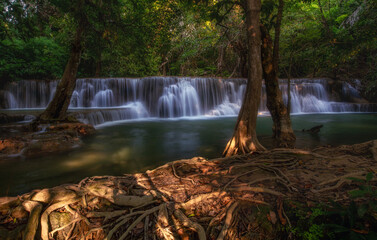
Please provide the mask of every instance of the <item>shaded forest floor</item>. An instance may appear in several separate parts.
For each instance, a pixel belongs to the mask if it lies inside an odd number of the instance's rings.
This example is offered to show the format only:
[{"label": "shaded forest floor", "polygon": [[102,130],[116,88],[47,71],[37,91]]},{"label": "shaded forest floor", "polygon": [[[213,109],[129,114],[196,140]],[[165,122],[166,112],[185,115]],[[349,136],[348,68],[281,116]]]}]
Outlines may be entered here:
[{"label": "shaded forest floor", "polygon": [[[336,147],[320,147],[310,151],[295,149],[278,149],[241,156],[208,160],[199,157],[191,159],[171,162],[148,172],[118,176],[99,176],[83,179],[80,183],[72,185],[64,185],[49,189],[37,190],[17,197],[0,199],[0,239],[106,239],[276,239],[295,238],[290,232],[295,226],[296,222],[292,217],[298,208],[306,209],[331,200],[346,205],[351,201],[349,191],[358,189],[359,183],[351,180],[350,177],[364,179],[369,172],[377,173],[377,140],[360,144]],[[356,232],[361,230],[352,229]]]}]

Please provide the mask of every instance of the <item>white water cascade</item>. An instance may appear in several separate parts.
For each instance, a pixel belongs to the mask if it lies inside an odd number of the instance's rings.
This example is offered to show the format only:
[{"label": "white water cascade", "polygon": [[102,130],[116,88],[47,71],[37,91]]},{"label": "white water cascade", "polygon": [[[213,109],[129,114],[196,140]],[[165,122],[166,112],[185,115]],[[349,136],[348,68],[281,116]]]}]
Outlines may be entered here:
[{"label": "white water cascade", "polygon": [[[147,77],[136,79],[127,78],[89,79],[78,79],[71,101],[70,109],[83,121],[96,125],[111,121],[146,118],[165,118],[209,116],[231,116],[238,115],[246,88],[246,79],[240,79],[169,77]],[[361,99],[357,90],[347,83],[342,83],[340,94],[334,95],[328,80],[324,79],[296,79],[291,81],[291,113],[343,112],[377,112],[377,104],[359,103],[351,102],[356,98]],[[8,109],[33,109],[46,107],[52,99],[58,81],[24,81],[10,84],[3,92],[4,103],[0,105]],[[267,113],[265,91],[262,91],[260,113]],[[287,102],[287,84],[282,79],[280,83],[285,102]]]}]

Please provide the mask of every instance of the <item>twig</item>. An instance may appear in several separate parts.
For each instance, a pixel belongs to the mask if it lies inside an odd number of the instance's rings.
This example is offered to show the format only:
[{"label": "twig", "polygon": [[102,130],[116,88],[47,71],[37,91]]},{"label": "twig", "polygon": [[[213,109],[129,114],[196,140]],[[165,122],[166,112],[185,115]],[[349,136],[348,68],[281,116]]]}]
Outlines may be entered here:
[{"label": "twig", "polygon": [[[154,212],[159,210],[161,206],[158,206],[151,209],[147,210],[140,216],[129,226],[125,232],[119,239],[120,240],[124,240],[130,231],[140,222],[148,215]],[[163,204],[165,204],[164,202]]]},{"label": "twig", "polygon": [[83,218],[77,218],[73,220],[67,224],[55,229],[49,233],[49,234],[52,238],[54,234],[59,231],[62,230],[67,227],[81,220],[83,220]]},{"label": "twig", "polygon": [[172,166],[173,173],[175,177],[181,180],[184,180],[191,181],[192,184],[195,185],[195,183],[193,179],[187,178],[183,178],[179,176],[178,175],[176,172],[176,170],[174,166],[175,163],[173,162],[171,166]]},{"label": "twig", "polygon": [[68,240],[72,234],[73,231],[76,225],[76,222],[72,224],[72,226],[69,231],[65,238],[65,240]]}]

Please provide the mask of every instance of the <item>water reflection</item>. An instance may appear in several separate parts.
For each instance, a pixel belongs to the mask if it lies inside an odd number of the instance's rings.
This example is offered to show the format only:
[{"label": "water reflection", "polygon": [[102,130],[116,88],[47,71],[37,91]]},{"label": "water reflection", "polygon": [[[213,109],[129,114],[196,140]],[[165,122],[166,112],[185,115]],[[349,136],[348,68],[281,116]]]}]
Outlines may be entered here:
[{"label": "water reflection", "polygon": [[[85,140],[85,146],[68,153],[52,155],[33,159],[24,159],[0,160],[0,196],[19,194],[37,188],[49,187],[64,183],[77,182],[86,176],[103,175],[119,175],[153,168],[172,160],[200,156],[211,158],[219,157],[227,141],[232,135],[236,118],[228,118],[185,120],[178,120],[131,122],[105,127],[98,130],[98,134]],[[377,114],[324,114],[320,115],[304,115],[292,116],[292,122],[297,138],[297,147],[304,148],[311,148],[321,145],[333,144],[333,145],[357,143],[377,138]],[[271,134],[271,117],[259,117],[258,122],[258,135],[262,144],[267,147],[272,147]],[[320,124],[324,125],[319,134],[310,134],[300,131]]]}]

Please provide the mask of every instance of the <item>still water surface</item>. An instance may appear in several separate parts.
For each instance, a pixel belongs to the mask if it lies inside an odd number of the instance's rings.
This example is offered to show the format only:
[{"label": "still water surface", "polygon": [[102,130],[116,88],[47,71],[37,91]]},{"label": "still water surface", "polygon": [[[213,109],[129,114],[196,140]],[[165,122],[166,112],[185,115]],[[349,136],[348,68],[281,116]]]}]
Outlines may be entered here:
[{"label": "still water surface", "polygon": [[[100,127],[96,135],[85,139],[85,144],[82,148],[66,153],[31,159],[22,159],[0,160],[0,196],[11,196],[27,192],[33,189],[49,187],[65,183],[75,183],[88,176],[103,175],[118,175],[151,169],[172,160],[202,156],[208,158],[220,157],[222,151],[227,141],[231,137],[236,120],[235,116],[226,118],[188,119],[162,120],[158,119],[145,121],[117,123]],[[292,116],[292,125],[297,137],[296,147],[303,148],[313,148],[320,145],[335,145],[359,143],[377,138],[377,114],[308,114]],[[263,145],[267,147],[271,147],[271,126],[272,122],[270,117],[259,117],[257,131],[259,138]],[[318,134],[305,133],[300,130],[323,124],[324,126]]]}]

